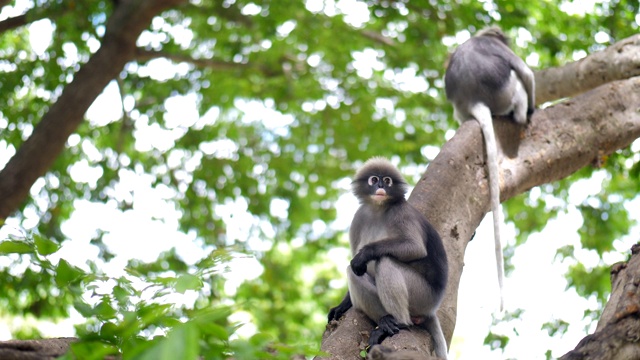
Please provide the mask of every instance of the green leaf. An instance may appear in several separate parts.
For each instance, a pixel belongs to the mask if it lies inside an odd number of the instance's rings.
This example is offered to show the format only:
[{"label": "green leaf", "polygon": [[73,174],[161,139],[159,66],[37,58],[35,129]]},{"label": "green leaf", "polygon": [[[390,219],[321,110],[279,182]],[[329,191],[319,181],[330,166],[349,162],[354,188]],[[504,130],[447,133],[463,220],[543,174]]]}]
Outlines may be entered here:
[{"label": "green leaf", "polygon": [[66,260],[60,258],[57,268],[55,280],[57,285],[61,287],[67,286],[78,281],[86,274],[80,269],[74,266],[69,264]]},{"label": "green leaf", "polygon": [[123,359],[150,360],[167,360],[180,359],[189,360],[198,358],[199,350],[198,339],[199,341],[199,328],[193,323],[188,322],[174,328],[166,337],[157,339],[155,344],[133,358],[128,358],[125,353]]},{"label": "green leaf", "polygon": [[45,238],[40,235],[36,234],[34,237],[36,249],[39,254],[44,256],[52,254],[56,252],[60,249],[61,245],[51,240]]},{"label": "green leaf", "polygon": [[268,343],[273,341],[273,337],[271,335],[263,333],[258,333],[250,337],[249,342],[250,344],[256,347],[261,347],[267,345]]},{"label": "green leaf", "polygon": [[90,317],[94,315],[93,307],[85,303],[80,301],[76,301],[75,303],[74,301],[74,307],[82,316],[86,317]]},{"label": "green leaf", "polygon": [[204,333],[212,336],[217,339],[225,341],[229,341],[229,333],[225,327],[212,323],[204,323],[199,326],[200,330]]},{"label": "green leaf", "polygon": [[72,358],[78,359],[95,360],[99,360],[103,359],[108,355],[117,355],[118,351],[116,347],[107,343],[99,341],[79,341],[81,342],[71,343],[71,353],[75,356]]},{"label": "green leaf", "polygon": [[200,277],[194,275],[188,274],[184,274],[179,276],[175,285],[175,288],[177,292],[184,294],[186,290],[198,290],[203,287],[203,283]]},{"label": "green leaf", "polygon": [[504,350],[509,341],[509,337],[507,336],[496,334],[492,332],[491,332],[485,337],[484,342],[485,345],[489,345],[491,349],[495,350],[496,349],[502,349]]},{"label": "green leaf", "polygon": [[0,244],[0,254],[8,254],[12,253],[25,254],[34,252],[33,246],[28,243],[23,241],[18,241],[13,240],[9,241],[5,241]]},{"label": "green leaf", "polygon": [[104,297],[102,301],[96,305],[95,309],[94,310],[95,314],[102,320],[113,319],[116,315],[117,313],[115,309],[110,305],[108,297]]}]

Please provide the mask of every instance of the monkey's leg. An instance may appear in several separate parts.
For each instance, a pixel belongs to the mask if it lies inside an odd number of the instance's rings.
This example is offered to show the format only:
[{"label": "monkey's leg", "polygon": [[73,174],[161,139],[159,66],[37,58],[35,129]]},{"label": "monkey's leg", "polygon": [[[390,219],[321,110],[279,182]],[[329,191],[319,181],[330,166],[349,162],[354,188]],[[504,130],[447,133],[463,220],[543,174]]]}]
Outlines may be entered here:
[{"label": "monkey's leg", "polygon": [[377,279],[374,280],[367,272],[361,276],[356,276],[349,265],[347,272],[349,291],[353,305],[357,309],[361,310],[371,319],[376,322],[378,326],[371,332],[369,340],[369,347],[380,343],[387,337],[399,332],[400,326],[394,317],[388,313],[379,298],[376,283]]},{"label": "monkey's leg", "polygon": [[[397,322],[399,329],[414,324],[422,326],[431,334],[436,355],[441,358],[447,359],[447,346],[436,312],[443,297],[443,293],[434,292],[431,286],[421,274],[407,265],[387,257],[380,259],[376,268],[376,285],[383,305]],[[409,318],[404,323],[400,319],[406,314]],[[382,337],[381,341],[392,334]]]},{"label": "monkey's leg", "polygon": [[513,112],[512,117],[515,122],[521,125],[525,125],[528,121],[528,96],[527,92],[522,83],[519,79],[516,73],[512,69],[510,80],[513,84],[514,90],[514,94],[512,100],[512,108]]},{"label": "monkey's leg", "polygon": [[376,268],[376,284],[378,297],[387,314],[392,315],[397,321],[397,323],[407,326],[412,324],[409,309],[409,292],[407,284],[407,277],[412,277],[412,271],[405,265],[388,257],[382,257],[377,261]]},{"label": "monkey's leg", "polygon": [[378,297],[375,281],[367,272],[361,276],[356,276],[349,265],[347,271],[347,276],[349,292],[352,304],[355,308],[360,310],[365,313],[368,317],[374,321],[376,321],[387,314]]}]

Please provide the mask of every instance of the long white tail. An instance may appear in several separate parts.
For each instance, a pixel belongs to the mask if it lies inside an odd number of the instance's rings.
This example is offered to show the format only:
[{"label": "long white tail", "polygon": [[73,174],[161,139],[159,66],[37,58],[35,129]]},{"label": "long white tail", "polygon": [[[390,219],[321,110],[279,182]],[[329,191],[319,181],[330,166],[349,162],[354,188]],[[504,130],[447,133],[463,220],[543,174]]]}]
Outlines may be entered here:
[{"label": "long white tail", "polygon": [[493,218],[495,245],[495,252],[499,286],[500,292],[500,311],[503,311],[504,305],[503,287],[504,271],[503,250],[500,237],[501,232],[500,228],[503,221],[500,200],[499,173],[497,147],[491,112],[486,105],[480,103],[473,106],[470,113],[480,124],[485,141],[489,179],[491,203],[491,207]]},{"label": "long white tail", "polygon": [[432,337],[435,353],[438,358],[446,360],[448,359],[447,354],[447,345],[437,316],[438,315],[434,314],[426,317],[424,327],[428,330]]}]

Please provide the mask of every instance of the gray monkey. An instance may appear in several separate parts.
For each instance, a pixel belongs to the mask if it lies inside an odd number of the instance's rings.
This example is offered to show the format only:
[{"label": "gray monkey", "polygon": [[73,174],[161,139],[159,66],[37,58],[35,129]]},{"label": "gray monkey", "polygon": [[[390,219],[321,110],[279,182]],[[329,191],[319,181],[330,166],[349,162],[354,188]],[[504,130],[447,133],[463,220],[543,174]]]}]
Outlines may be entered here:
[{"label": "gray monkey", "polygon": [[349,290],[341,303],[329,311],[328,320],[338,319],[352,306],[362,311],[378,325],[370,334],[369,347],[378,344],[385,339],[412,325],[418,325],[428,330],[432,335],[436,356],[447,359],[447,345],[436,312],[443,298],[448,278],[448,267],[447,256],[441,239],[438,233],[422,214],[405,200],[407,185],[399,171],[386,159],[377,157],[368,160],[356,174],[352,186],[354,195],[359,199],[360,205],[351,224],[349,236],[353,257],[347,269],[348,285]]},{"label": "gray monkey", "polygon": [[503,310],[503,281],[504,275],[503,252],[500,237],[500,226],[503,221],[500,205],[500,191],[496,141],[491,115],[509,115],[517,124],[526,125],[535,108],[535,87],[533,71],[509,47],[507,38],[500,28],[494,26],[481,30],[473,37],[458,47],[451,56],[445,75],[445,84],[446,96],[453,105],[455,119],[461,123],[475,118],[479,123],[485,140],[494,228],[496,261],[501,298],[500,309]]}]

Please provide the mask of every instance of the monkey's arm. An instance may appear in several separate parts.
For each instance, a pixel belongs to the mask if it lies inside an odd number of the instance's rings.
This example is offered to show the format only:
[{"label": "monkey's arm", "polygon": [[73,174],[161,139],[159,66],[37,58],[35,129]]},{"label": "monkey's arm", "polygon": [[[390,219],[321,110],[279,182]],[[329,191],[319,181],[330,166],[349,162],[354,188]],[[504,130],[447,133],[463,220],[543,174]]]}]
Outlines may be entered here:
[{"label": "monkey's arm", "polygon": [[364,246],[351,261],[350,264],[353,271],[357,276],[363,275],[367,269],[367,263],[372,260],[376,260],[384,256],[389,256],[406,263],[426,257],[427,253],[425,244],[421,237],[414,238],[405,236],[397,238],[389,238]]},{"label": "monkey's arm", "polygon": [[330,322],[335,319],[336,320],[337,320],[348,310],[352,307],[352,304],[350,294],[348,290],[346,294],[346,295],[342,301],[339,305],[335,307],[330,309],[330,311],[328,315],[328,322]]}]

